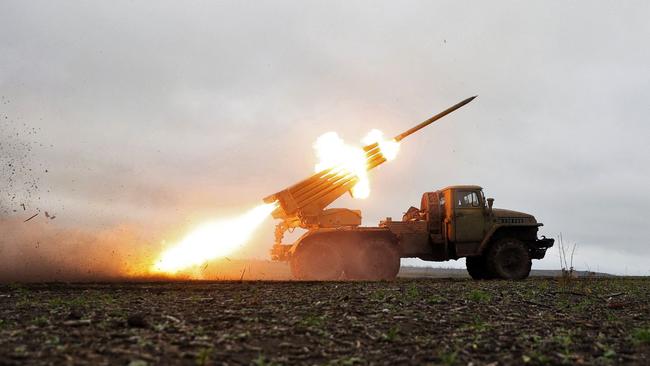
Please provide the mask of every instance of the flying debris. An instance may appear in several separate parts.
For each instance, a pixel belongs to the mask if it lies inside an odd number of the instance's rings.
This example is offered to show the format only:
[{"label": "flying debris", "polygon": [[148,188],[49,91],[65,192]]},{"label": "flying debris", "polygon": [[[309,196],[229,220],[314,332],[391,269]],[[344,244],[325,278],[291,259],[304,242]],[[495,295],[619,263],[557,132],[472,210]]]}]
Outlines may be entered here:
[{"label": "flying debris", "polygon": [[39,213],[37,213],[33,215],[25,220],[23,221],[26,222],[27,222],[31,220],[37,216],[38,216]]}]

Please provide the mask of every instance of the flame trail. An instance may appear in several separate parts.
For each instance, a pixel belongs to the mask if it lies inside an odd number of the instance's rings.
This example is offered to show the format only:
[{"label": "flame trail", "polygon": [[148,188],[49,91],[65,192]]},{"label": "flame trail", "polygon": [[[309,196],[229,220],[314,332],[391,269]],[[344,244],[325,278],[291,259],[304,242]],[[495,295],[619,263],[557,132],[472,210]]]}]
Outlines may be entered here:
[{"label": "flame trail", "polygon": [[274,203],[257,206],[241,216],[235,218],[208,222],[200,226],[189,234],[178,244],[166,250],[152,266],[152,272],[161,272],[174,274],[181,270],[192,266],[199,265],[209,260],[228,255],[249,240],[252,233],[278,205]]}]

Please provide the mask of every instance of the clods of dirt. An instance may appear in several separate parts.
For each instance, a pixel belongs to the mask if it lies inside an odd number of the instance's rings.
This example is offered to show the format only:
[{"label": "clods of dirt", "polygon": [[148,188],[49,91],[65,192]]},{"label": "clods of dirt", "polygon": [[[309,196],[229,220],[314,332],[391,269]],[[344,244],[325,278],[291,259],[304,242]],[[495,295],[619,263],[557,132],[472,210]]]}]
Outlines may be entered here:
[{"label": "clods of dirt", "polygon": [[589,364],[597,365],[650,365],[650,278],[590,278],[559,282],[551,278],[532,278],[525,281],[475,281],[463,279],[404,279],[388,282],[214,282],[45,284],[0,286],[0,365],[45,364],[171,364],[194,365],[226,364],[349,365],[361,364],[526,365]]},{"label": "clods of dirt", "polygon": [[141,328],[145,328],[149,325],[147,321],[144,313],[135,313],[130,315],[129,315],[127,319],[127,323],[129,327]]}]

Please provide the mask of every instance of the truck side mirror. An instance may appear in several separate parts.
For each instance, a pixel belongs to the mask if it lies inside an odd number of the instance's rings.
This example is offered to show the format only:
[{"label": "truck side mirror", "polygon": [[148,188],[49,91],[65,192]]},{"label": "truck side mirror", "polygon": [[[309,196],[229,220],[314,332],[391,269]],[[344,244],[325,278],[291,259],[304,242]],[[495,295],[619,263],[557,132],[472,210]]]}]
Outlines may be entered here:
[{"label": "truck side mirror", "polygon": [[489,211],[492,211],[493,204],[494,202],[494,198],[487,198],[487,200]]}]

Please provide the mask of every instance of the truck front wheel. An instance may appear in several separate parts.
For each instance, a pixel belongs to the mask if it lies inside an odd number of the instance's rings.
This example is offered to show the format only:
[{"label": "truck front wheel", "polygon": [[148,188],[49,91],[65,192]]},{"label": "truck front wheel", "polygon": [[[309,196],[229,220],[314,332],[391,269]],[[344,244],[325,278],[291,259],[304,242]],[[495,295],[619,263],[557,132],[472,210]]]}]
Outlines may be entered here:
[{"label": "truck front wheel", "polygon": [[503,238],[494,243],[488,251],[486,260],[488,273],[496,278],[515,280],[519,280],[527,278],[531,270],[532,262],[527,248],[523,242],[515,238]]}]

